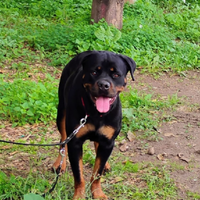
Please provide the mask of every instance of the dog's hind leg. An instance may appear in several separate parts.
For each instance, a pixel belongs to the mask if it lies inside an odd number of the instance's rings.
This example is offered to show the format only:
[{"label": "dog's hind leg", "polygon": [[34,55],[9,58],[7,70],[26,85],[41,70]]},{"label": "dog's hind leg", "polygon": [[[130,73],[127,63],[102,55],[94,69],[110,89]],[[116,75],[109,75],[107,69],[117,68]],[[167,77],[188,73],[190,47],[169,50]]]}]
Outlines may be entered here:
[{"label": "dog's hind leg", "polygon": [[[66,129],[66,111],[60,110],[58,106],[57,122],[57,126],[61,136],[61,141],[62,143],[65,139],[66,141],[67,136]],[[60,165],[62,157],[60,153],[60,151],[59,149],[59,154],[54,164],[53,165],[53,170],[58,172],[58,169]],[[63,158],[63,162],[61,167],[61,171],[60,171],[61,173],[65,172],[66,168],[66,163],[67,149],[67,145],[65,145],[65,157]],[[63,147],[61,145],[60,149]]]}]

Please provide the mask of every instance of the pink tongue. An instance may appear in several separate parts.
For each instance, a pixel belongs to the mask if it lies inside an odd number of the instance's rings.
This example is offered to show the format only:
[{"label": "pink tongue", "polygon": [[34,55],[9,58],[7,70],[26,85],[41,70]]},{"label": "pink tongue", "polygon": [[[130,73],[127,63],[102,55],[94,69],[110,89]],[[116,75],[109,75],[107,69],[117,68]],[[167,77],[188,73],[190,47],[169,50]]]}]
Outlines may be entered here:
[{"label": "pink tongue", "polygon": [[97,110],[101,113],[105,113],[109,111],[110,107],[110,102],[109,98],[103,97],[98,97],[96,100],[96,106]]}]

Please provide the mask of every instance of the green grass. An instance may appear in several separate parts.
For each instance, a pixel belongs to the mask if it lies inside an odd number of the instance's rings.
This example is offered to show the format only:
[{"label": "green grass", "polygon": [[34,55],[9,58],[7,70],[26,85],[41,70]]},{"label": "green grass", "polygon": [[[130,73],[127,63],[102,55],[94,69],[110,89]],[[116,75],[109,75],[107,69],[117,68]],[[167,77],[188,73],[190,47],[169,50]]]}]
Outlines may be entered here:
[{"label": "green grass", "polygon": [[[175,186],[173,182],[169,177],[168,172],[164,169],[153,168],[151,165],[143,171],[143,165],[133,164],[131,162],[127,162],[123,165],[121,162],[117,164],[122,166],[118,170],[115,166],[112,172],[108,174],[107,173],[102,184],[105,191],[111,198],[116,199],[136,199],[140,200],[149,199],[165,199],[169,198],[172,199],[176,199],[176,190]],[[51,188],[51,184],[56,176],[50,172],[45,172],[47,173],[37,171],[39,172],[30,172],[26,178],[22,178],[21,176],[13,176],[15,175],[8,176],[4,173],[0,171],[0,198],[3,199],[19,199],[19,197],[23,197],[23,195],[28,193],[41,194],[47,189]],[[53,199],[57,200],[64,199],[71,199],[73,194],[73,182],[72,175],[67,172],[63,176],[59,178],[58,184],[54,192],[46,197],[46,199]],[[90,185],[88,182],[86,187],[87,195],[91,200]],[[121,174],[117,174],[116,171],[124,171],[123,175]],[[131,180],[134,183],[136,184],[131,184]],[[41,166],[41,163],[37,164]]]},{"label": "green grass", "polygon": [[132,89],[130,89],[129,93],[122,93],[120,97],[121,97],[123,115],[122,132],[128,132],[128,130],[134,131],[138,130],[143,131],[145,131],[146,136],[150,136],[152,134],[156,134],[155,129],[157,129],[158,128],[160,123],[163,119],[165,114],[165,110],[167,109],[171,109],[172,110],[180,103],[180,99],[178,99],[176,95],[170,96],[169,95],[167,99],[160,99],[159,97],[155,97],[154,98],[152,94],[144,94],[140,93],[136,90]]},{"label": "green grass", "polygon": [[12,82],[5,82],[0,79],[0,93],[1,97],[0,102],[0,119],[6,119],[12,122],[13,125],[23,125],[27,123],[37,123],[41,122],[46,123],[50,121],[55,120],[56,114],[56,109],[58,102],[57,92],[57,88],[58,82],[49,84],[48,82],[34,82],[32,81],[19,79],[19,80],[16,79]]},{"label": "green grass", "polygon": [[[56,175],[52,174],[48,174],[34,173],[30,172],[28,176],[25,178],[20,177],[22,176],[16,176],[12,175],[8,177],[5,173],[1,172],[0,173],[0,184],[1,182],[0,191],[0,198],[3,199],[11,199],[15,200],[19,199],[23,199],[24,194],[30,193],[42,195],[45,191],[51,188],[51,183],[53,183],[56,176]],[[53,195],[46,195],[48,196],[44,199],[54,199],[58,200],[62,199],[58,196],[63,196],[62,200],[63,199],[67,199],[72,197],[72,192],[71,188],[73,188],[73,181],[71,175],[70,176],[66,174],[65,176],[61,177],[60,178],[57,187],[56,192],[55,190]],[[27,199],[24,200],[28,200],[28,197]]]}]

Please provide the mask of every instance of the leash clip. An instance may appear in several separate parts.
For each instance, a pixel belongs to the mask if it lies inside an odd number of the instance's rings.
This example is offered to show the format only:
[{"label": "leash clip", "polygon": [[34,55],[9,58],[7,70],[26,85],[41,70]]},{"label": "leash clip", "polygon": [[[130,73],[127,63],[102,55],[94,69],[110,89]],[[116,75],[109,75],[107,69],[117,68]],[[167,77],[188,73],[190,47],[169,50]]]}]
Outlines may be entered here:
[{"label": "leash clip", "polygon": [[84,127],[85,123],[86,125],[87,116],[88,118],[87,114],[84,119],[83,117],[80,121],[80,127]]},{"label": "leash clip", "polygon": [[68,137],[70,137],[70,140],[75,136],[82,127],[85,127],[83,126],[87,123],[86,122],[88,116],[86,115],[84,119],[83,117],[80,121],[80,126],[74,130],[72,134]]},{"label": "leash clip", "polygon": [[64,157],[65,157],[65,147],[63,147],[60,151],[61,159],[60,164],[60,168],[62,166]]}]

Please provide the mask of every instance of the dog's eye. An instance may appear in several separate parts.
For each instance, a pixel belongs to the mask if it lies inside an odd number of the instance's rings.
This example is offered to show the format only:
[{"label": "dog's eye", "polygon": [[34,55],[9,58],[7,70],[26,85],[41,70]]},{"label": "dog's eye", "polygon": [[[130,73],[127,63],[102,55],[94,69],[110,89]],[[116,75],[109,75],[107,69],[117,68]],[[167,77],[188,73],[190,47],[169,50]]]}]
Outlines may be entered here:
[{"label": "dog's eye", "polygon": [[121,76],[117,73],[115,73],[111,76],[113,76],[113,78],[119,78]]},{"label": "dog's eye", "polygon": [[94,77],[95,75],[96,77],[97,73],[96,71],[92,71],[91,73]]}]

